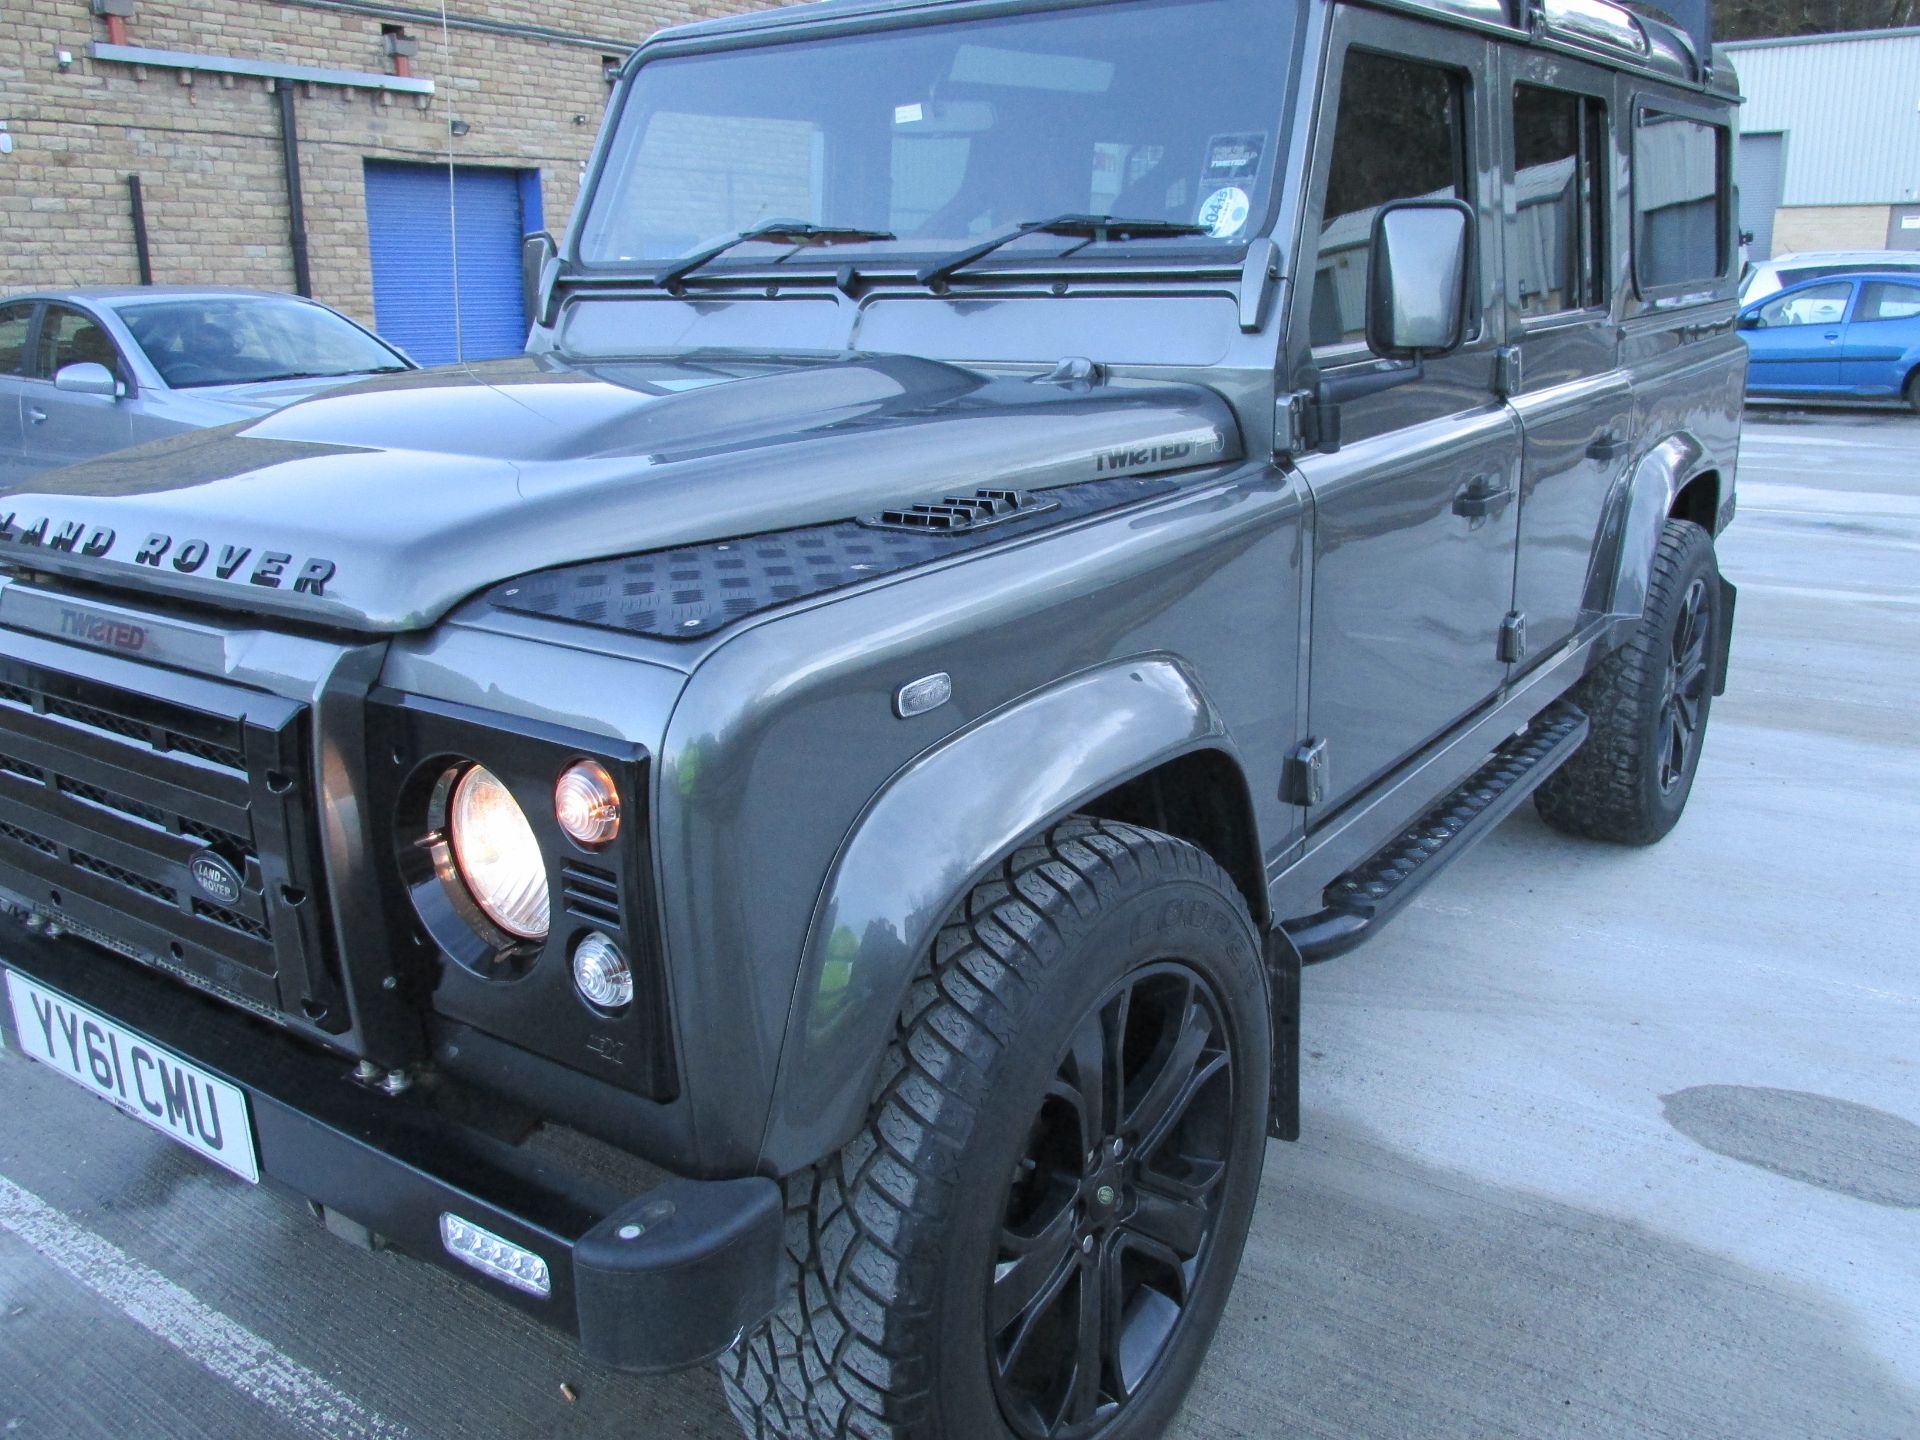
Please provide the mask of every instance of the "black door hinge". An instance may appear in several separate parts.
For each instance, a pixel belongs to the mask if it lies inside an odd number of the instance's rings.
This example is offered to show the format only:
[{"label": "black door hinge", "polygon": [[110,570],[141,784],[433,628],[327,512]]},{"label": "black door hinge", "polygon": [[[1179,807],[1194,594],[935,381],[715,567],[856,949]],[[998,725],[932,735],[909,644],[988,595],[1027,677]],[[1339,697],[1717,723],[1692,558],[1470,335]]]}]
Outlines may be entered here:
[{"label": "black door hinge", "polygon": [[1494,376],[1494,391],[1503,399],[1519,394],[1523,384],[1523,352],[1517,344],[1499,348],[1495,353]]},{"label": "black door hinge", "polygon": [[1281,797],[1283,802],[1304,807],[1323,803],[1327,797],[1329,772],[1328,741],[1323,738],[1310,738],[1296,746],[1284,762]]},{"label": "black door hinge", "polygon": [[1527,651],[1525,614],[1516,610],[1508,613],[1501,622],[1498,644],[1498,659],[1505,663],[1517,663],[1525,658]]},{"label": "black door hinge", "polygon": [[1336,453],[1341,447],[1340,406],[1319,397],[1314,391],[1300,390],[1280,397],[1276,406],[1275,449],[1279,454],[1296,455],[1313,452]]}]

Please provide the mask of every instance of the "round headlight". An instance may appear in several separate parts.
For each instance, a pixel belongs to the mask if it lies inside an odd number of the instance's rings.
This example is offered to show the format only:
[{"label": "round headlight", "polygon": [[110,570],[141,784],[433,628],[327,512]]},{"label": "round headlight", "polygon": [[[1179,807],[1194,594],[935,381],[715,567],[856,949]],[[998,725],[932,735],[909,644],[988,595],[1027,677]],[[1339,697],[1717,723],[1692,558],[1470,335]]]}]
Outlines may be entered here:
[{"label": "round headlight", "polygon": [[476,764],[464,773],[454,787],[448,813],[449,839],[459,876],[483,911],[502,929],[524,940],[543,939],[549,929],[550,901],[545,858],[525,814],[504,785],[487,769]]},{"label": "round headlight", "polygon": [[583,760],[569,767],[556,783],[555,810],[558,823],[569,836],[584,846],[597,847],[610,843],[618,834],[621,821],[621,808],[616,784],[607,769],[597,761]]},{"label": "round headlight", "polygon": [[584,998],[601,1009],[616,1010],[631,1002],[634,992],[633,976],[618,946],[607,936],[595,930],[581,940],[574,953],[573,972],[577,987]]}]

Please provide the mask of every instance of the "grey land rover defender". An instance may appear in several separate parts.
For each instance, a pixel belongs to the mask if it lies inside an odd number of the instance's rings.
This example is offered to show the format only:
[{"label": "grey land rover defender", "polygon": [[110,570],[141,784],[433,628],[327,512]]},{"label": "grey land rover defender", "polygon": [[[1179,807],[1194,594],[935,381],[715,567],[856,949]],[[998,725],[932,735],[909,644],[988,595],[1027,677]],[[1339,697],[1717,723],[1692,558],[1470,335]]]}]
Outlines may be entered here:
[{"label": "grey land rover defender", "polygon": [[1154,1437],[1164,1432],[1201,1362],[1236,1272],[1268,1141],[1298,1133],[1299,968],[1353,947],[1529,794],[1553,826],[1605,842],[1653,843],[1680,818],[1725,669],[1735,593],[1717,572],[1714,539],[1732,517],[1745,350],[1734,333],[1733,77],[1713,62],[1703,13],[1678,26],[1608,0],[831,0],[667,31],[631,57],[565,240],[530,237],[526,357],[391,377],[37,478],[0,506],[0,952],[7,1042],[236,1173],[305,1196],[333,1229],[442,1264],[627,1370],[718,1362],[734,1414],[754,1437]]}]

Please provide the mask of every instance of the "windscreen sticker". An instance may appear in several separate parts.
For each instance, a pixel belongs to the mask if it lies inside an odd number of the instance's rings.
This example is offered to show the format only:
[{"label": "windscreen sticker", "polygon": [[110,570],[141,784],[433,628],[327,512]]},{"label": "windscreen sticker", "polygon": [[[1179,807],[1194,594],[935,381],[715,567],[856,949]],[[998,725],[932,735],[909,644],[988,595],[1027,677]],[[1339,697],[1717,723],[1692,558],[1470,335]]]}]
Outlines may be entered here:
[{"label": "windscreen sticker", "polygon": [[1245,190],[1237,186],[1227,186],[1215,190],[1200,205],[1196,221],[1214,238],[1228,238],[1238,234],[1245,225],[1250,215],[1250,198]]},{"label": "windscreen sticker", "polygon": [[1267,137],[1262,131],[1214,136],[1208,143],[1205,165],[1201,179],[1201,189],[1208,190],[1235,183],[1249,188],[1258,175]]},{"label": "windscreen sticker", "polygon": [[897,105],[894,109],[894,124],[899,125],[913,124],[921,122],[924,117],[923,105],[919,103]]}]

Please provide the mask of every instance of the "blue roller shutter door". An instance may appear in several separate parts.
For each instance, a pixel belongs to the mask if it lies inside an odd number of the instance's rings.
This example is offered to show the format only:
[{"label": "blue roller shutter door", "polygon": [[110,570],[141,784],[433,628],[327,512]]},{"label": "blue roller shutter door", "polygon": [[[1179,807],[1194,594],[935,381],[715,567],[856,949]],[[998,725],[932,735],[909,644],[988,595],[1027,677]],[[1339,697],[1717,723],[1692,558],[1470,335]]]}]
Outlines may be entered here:
[{"label": "blue roller shutter door", "polygon": [[[511,356],[522,352],[528,329],[521,289],[520,254],[525,225],[521,197],[532,174],[516,170],[461,166],[454,171],[454,205],[449,205],[449,172],[445,165],[365,161],[365,188],[377,331],[425,365]],[[459,342],[456,350],[454,271],[456,224],[459,283]]]}]

